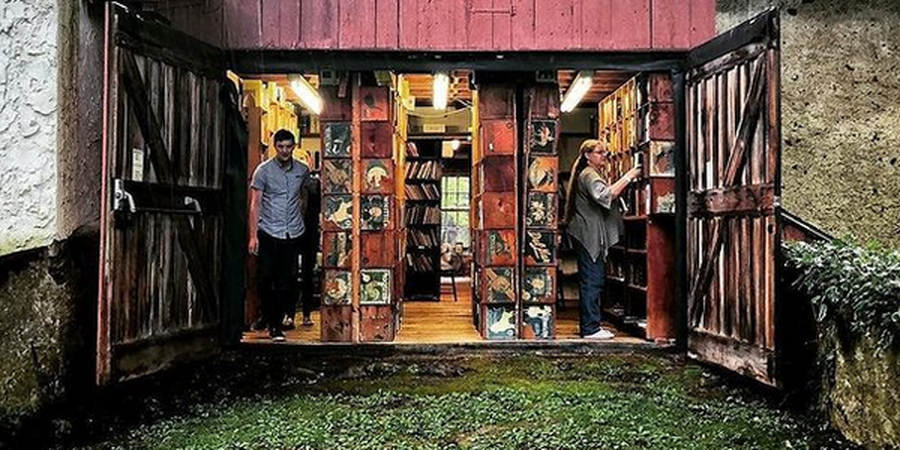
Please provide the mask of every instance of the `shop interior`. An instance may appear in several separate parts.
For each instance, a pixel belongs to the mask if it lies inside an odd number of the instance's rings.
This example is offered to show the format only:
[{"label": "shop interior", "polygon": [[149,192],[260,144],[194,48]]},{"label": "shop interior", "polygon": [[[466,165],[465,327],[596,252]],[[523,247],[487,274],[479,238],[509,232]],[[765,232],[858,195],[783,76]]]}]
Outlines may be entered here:
[{"label": "shop interior", "polygon": [[[569,173],[584,139],[605,139],[613,156],[608,178],[613,180],[639,162],[645,167],[645,175],[616,205],[623,211],[625,232],[622,241],[610,250],[603,308],[604,326],[616,333],[615,342],[644,341],[671,342],[675,335],[673,298],[674,268],[674,105],[669,75],[604,70],[590,71],[561,70],[537,73],[534,78],[559,90],[559,115],[548,129],[537,129],[530,117],[518,121],[519,150],[542,140],[555,148],[549,165],[523,151],[514,164],[520,176],[514,188],[520,219],[517,252],[527,254],[530,226],[539,221],[547,226],[539,234],[551,236],[554,257],[536,273],[522,257],[508,273],[479,263],[479,253],[488,242],[483,215],[489,215],[484,197],[484,171],[479,168],[484,156],[478,73],[463,69],[437,73],[374,72],[372,85],[390,87],[393,177],[367,165],[363,185],[374,177],[392,178],[387,190],[393,200],[385,207],[392,224],[390,234],[396,266],[389,268],[392,285],[382,292],[392,313],[389,333],[372,339],[404,343],[455,343],[488,340],[527,339],[578,340],[579,295],[576,256],[561,224]],[[249,136],[247,156],[248,178],[256,166],[274,155],[270,137],[281,127],[299,136],[295,157],[309,166],[325,194],[351,188],[353,175],[334,170],[340,159],[329,159],[326,126],[308,95],[334,83],[339,74],[329,71],[299,75],[229,75],[240,88]],[[290,343],[328,342],[322,321],[328,322],[329,292],[350,290],[348,281],[333,277],[334,269],[324,252],[300,264],[314,264],[314,308],[311,326],[301,326],[299,299],[294,328],[285,332]],[[252,329],[260,314],[255,284],[255,260],[248,258],[244,342],[268,342],[266,331]],[[332,233],[324,231],[320,249],[335,245]],[[319,227],[331,212],[323,196]],[[498,317],[512,325],[498,328]],[[530,305],[526,299],[539,297],[544,300]],[[317,108],[328,108],[327,98]]]}]

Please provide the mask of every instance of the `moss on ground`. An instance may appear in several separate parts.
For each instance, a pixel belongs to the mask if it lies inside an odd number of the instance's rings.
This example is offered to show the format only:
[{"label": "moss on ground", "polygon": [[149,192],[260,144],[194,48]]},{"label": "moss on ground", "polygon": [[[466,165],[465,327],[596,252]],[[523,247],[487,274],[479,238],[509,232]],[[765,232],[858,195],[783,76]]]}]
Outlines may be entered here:
[{"label": "moss on ground", "polygon": [[304,362],[305,368],[276,382],[265,382],[264,393],[218,395],[213,400],[196,402],[176,412],[123,430],[104,442],[86,445],[84,449],[326,449],[455,449],[570,449],[845,448],[844,444],[795,415],[774,407],[771,397],[672,356],[625,355],[565,357],[553,356],[468,357],[452,359],[402,359]]}]

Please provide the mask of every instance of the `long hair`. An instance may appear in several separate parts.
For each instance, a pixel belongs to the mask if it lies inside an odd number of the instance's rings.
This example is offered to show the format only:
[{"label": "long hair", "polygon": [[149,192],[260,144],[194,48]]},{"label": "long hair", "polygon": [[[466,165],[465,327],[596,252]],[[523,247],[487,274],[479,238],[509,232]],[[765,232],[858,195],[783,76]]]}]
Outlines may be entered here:
[{"label": "long hair", "polygon": [[579,154],[572,166],[567,184],[565,208],[563,219],[563,226],[567,226],[574,216],[575,210],[575,200],[577,193],[578,180],[581,173],[588,165],[588,161],[585,154],[592,151],[595,147],[600,146],[605,147],[605,141],[593,139],[588,139],[583,142],[580,147]]}]

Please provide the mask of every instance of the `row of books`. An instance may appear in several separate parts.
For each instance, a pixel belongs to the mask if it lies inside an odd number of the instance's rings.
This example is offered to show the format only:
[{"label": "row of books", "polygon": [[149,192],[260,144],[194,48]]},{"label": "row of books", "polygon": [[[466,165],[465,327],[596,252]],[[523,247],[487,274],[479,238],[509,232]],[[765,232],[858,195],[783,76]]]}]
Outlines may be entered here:
[{"label": "row of books", "polygon": [[405,210],[406,222],[407,225],[423,224],[440,224],[441,216],[441,211],[437,206],[429,205],[407,205]]},{"label": "row of books", "polygon": [[440,178],[441,170],[440,161],[413,161],[408,163],[407,167],[406,178],[408,180],[435,180]]},{"label": "row of books", "polygon": [[435,269],[432,255],[422,254],[415,255],[413,254],[407,254],[406,256],[408,268],[415,272],[433,272]]},{"label": "row of books", "polygon": [[417,230],[409,229],[407,236],[408,242],[406,244],[419,247],[435,247],[439,246],[440,242],[437,229],[423,230]]},{"label": "row of books", "polygon": [[408,184],[405,187],[406,198],[412,200],[440,200],[440,192],[439,187],[435,184],[426,184],[422,185]]}]

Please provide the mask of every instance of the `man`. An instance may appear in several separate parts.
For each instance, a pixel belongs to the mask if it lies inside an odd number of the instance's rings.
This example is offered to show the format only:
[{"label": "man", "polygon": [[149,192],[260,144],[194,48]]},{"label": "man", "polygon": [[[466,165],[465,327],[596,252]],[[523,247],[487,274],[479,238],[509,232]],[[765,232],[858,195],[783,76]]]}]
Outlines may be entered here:
[{"label": "man", "polygon": [[262,305],[263,317],[268,327],[271,340],[278,342],[285,340],[282,328],[283,317],[298,296],[298,255],[301,239],[305,231],[305,226],[301,212],[301,189],[309,175],[308,167],[292,156],[296,143],[295,138],[291,131],[277,130],[273,138],[276,154],[274,158],[260,164],[254,172],[251,185],[250,228],[249,253],[258,256],[258,291]]}]

